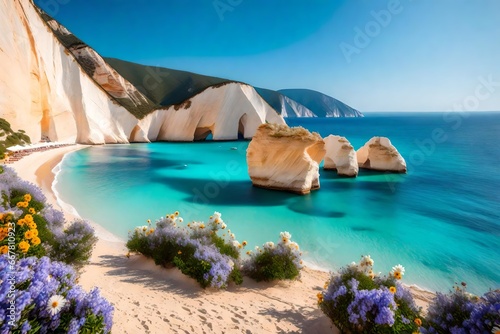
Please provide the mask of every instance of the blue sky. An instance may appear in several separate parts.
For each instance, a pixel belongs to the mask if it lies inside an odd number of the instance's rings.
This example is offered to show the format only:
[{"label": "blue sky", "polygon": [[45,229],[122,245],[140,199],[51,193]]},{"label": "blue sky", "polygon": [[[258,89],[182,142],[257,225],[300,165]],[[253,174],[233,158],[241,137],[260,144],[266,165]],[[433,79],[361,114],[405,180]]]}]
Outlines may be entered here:
[{"label": "blue sky", "polygon": [[150,65],[162,66],[243,81],[256,86],[273,89],[296,88],[309,88],[328,94],[362,111],[395,111],[500,110],[500,1],[496,0],[297,0],[36,0],[34,1],[102,55]]}]

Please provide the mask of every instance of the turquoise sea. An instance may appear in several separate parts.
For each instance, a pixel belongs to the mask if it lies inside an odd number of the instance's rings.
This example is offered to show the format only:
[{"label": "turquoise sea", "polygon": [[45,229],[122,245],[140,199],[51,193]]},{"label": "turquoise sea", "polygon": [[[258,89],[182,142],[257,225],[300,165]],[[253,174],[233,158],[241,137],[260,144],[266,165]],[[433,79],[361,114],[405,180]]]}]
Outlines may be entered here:
[{"label": "turquoise sea", "polygon": [[367,113],[365,118],[287,119],[290,126],[301,125],[324,136],[331,134],[345,135],[357,149],[373,136],[388,136],[407,161],[408,174],[403,175],[364,171],[355,179],[338,178],[335,171],[320,171],[321,189],[303,196],[252,187],[247,171],[245,155],[248,141],[230,142],[163,143],[95,146],[69,154],[63,159],[55,188],[61,200],[72,205],[82,217],[93,220],[124,240],[130,229],[178,209],[186,221],[205,220],[215,211],[219,211],[239,241],[247,240],[250,248],[268,241],[277,241],[280,231],[289,231],[304,251],[304,257],[309,265],[327,269],[336,269],[358,259],[365,254],[370,254],[375,261],[374,271],[386,273],[399,262],[406,268],[404,282],[432,290],[447,292],[457,282],[466,281],[469,292],[480,293],[500,286],[500,113],[454,113]]}]

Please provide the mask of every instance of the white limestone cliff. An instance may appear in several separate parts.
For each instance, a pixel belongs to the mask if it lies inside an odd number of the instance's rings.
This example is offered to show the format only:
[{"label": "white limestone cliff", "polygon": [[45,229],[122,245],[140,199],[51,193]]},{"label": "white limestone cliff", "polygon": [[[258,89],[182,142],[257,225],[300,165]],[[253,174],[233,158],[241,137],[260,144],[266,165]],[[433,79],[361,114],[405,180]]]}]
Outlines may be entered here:
[{"label": "white limestone cliff", "polygon": [[325,154],[324,143],[320,135],[316,133],[312,133],[301,127],[290,128],[286,125],[274,124],[262,124],[258,129],[247,149],[247,159],[248,171],[253,185],[265,188],[295,192],[301,194],[306,194],[315,189],[319,189],[319,165]]},{"label": "white limestone cliff", "polygon": [[131,141],[152,141],[156,140],[177,141],[184,141],[203,140],[210,132],[215,140],[225,140],[238,139],[238,132],[245,138],[251,138],[255,133],[258,127],[265,122],[285,124],[284,120],[259,96],[253,87],[239,83],[229,83],[216,88],[210,87],[179,106],[173,106],[155,111],[139,121],[135,130],[131,137]]},{"label": "white limestone cliff", "polygon": [[[53,141],[74,141],[87,144],[124,143],[131,141],[190,140],[201,138],[210,130],[215,139],[238,139],[238,129],[247,138],[251,137],[259,125],[267,121],[284,123],[283,118],[260,97],[251,86],[237,83],[207,89],[184,104],[184,108],[176,109],[172,107],[156,110],[140,120],[123,106],[150,110],[152,102],[113,69],[91,47],[77,43],[67,49],[53,33],[64,37],[70,34],[63,26],[52,20],[45,22],[30,0],[0,0],[0,118],[6,118],[15,130],[24,129],[34,143],[44,136]],[[83,69],[81,63],[91,69],[90,74]]]},{"label": "white limestone cliff", "polygon": [[406,173],[407,169],[405,160],[391,143],[389,139],[385,137],[373,137],[362,147],[357,152],[357,158],[360,169],[361,168],[401,173]]},{"label": "white limestone cliff", "polygon": [[324,170],[337,170],[337,174],[342,176],[355,177],[358,173],[358,165],[356,152],[348,140],[344,137],[333,135],[328,135],[324,140],[326,153],[324,163]]}]

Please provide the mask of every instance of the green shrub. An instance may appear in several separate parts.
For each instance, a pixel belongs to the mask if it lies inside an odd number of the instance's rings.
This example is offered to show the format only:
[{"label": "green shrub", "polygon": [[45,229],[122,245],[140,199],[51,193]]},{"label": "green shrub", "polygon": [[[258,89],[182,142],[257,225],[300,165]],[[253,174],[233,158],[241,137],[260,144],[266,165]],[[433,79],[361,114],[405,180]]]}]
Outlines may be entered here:
[{"label": "green shrub", "polygon": [[372,271],[373,261],[369,256],[364,256],[359,264],[352,263],[349,267],[341,269],[339,275],[332,275],[330,281],[326,283],[325,290],[317,295],[320,308],[332,321],[338,329],[344,332],[357,333],[410,333],[417,332],[422,324],[420,310],[416,305],[408,288],[399,283],[404,273],[404,269],[401,265],[395,266],[388,277],[377,277]]},{"label": "green shrub", "polygon": [[210,217],[208,223],[194,222],[181,227],[183,221],[178,212],[160,218],[156,223],[156,227],[152,227],[148,219],[148,225],[137,227],[129,236],[127,247],[131,252],[137,252],[154,259],[157,265],[178,267],[183,273],[193,278],[204,288],[208,287],[225,288],[230,281],[240,285],[242,281],[239,261],[240,251],[247,242],[240,244],[232,233],[218,235],[219,230],[225,230],[226,226],[221,217],[220,213],[216,212]]},{"label": "green shrub", "polygon": [[291,235],[287,232],[281,232],[280,237],[280,242],[276,245],[270,241],[264,244],[262,249],[257,247],[255,252],[246,252],[251,257],[245,261],[243,265],[243,270],[246,275],[258,281],[287,280],[295,279],[299,274],[302,267],[301,253],[298,244],[291,241]]}]

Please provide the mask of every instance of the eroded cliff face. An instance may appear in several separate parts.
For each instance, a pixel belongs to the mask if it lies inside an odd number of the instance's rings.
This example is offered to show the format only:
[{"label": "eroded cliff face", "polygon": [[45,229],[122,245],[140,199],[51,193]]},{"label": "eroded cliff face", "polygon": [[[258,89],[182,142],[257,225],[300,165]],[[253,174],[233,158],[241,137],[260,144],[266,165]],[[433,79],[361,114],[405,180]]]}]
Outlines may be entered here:
[{"label": "eroded cliff face", "polygon": [[361,168],[392,172],[401,173],[406,173],[407,169],[405,160],[404,159],[393,145],[389,139],[385,137],[373,137],[362,147],[357,152],[357,158],[360,169]]},{"label": "eroded cliff face", "polygon": [[316,133],[311,133],[302,127],[290,128],[286,125],[272,124],[262,124],[258,129],[247,149],[247,161],[249,174],[253,184],[260,187],[279,190],[289,191],[301,194],[306,194],[315,189],[319,189],[319,165],[325,154],[324,143],[320,135]]},{"label": "eroded cliff face", "polygon": [[175,141],[184,141],[203,140],[211,133],[214,140],[226,140],[237,139],[238,137],[251,138],[255,133],[258,127],[265,122],[285,124],[284,120],[266,103],[262,100],[252,86],[237,83],[229,83],[216,88],[209,88],[180,105],[154,111],[139,122],[134,133],[131,137],[131,141],[152,141],[156,140]]},{"label": "eroded cliff face", "polygon": [[124,143],[132,141],[179,140],[202,139],[211,131],[214,139],[238,139],[238,133],[247,138],[251,137],[259,125],[267,120],[284,124],[283,119],[266,103],[256,93],[253,87],[237,83],[208,89],[193,97],[180,108],[172,106],[167,108],[157,106],[107,64],[99,54],[79,40],[64,27],[41,12],[28,0],[0,0],[0,117],[8,120],[14,129],[24,129],[33,141],[37,142],[43,136],[53,141],[74,141],[87,144]]},{"label": "eroded cliff face", "polygon": [[330,135],[324,139],[326,152],[324,164],[324,169],[329,170],[327,169],[337,170],[337,174],[342,176],[355,177],[358,173],[358,165],[356,152],[348,140],[344,137],[334,135]]}]

